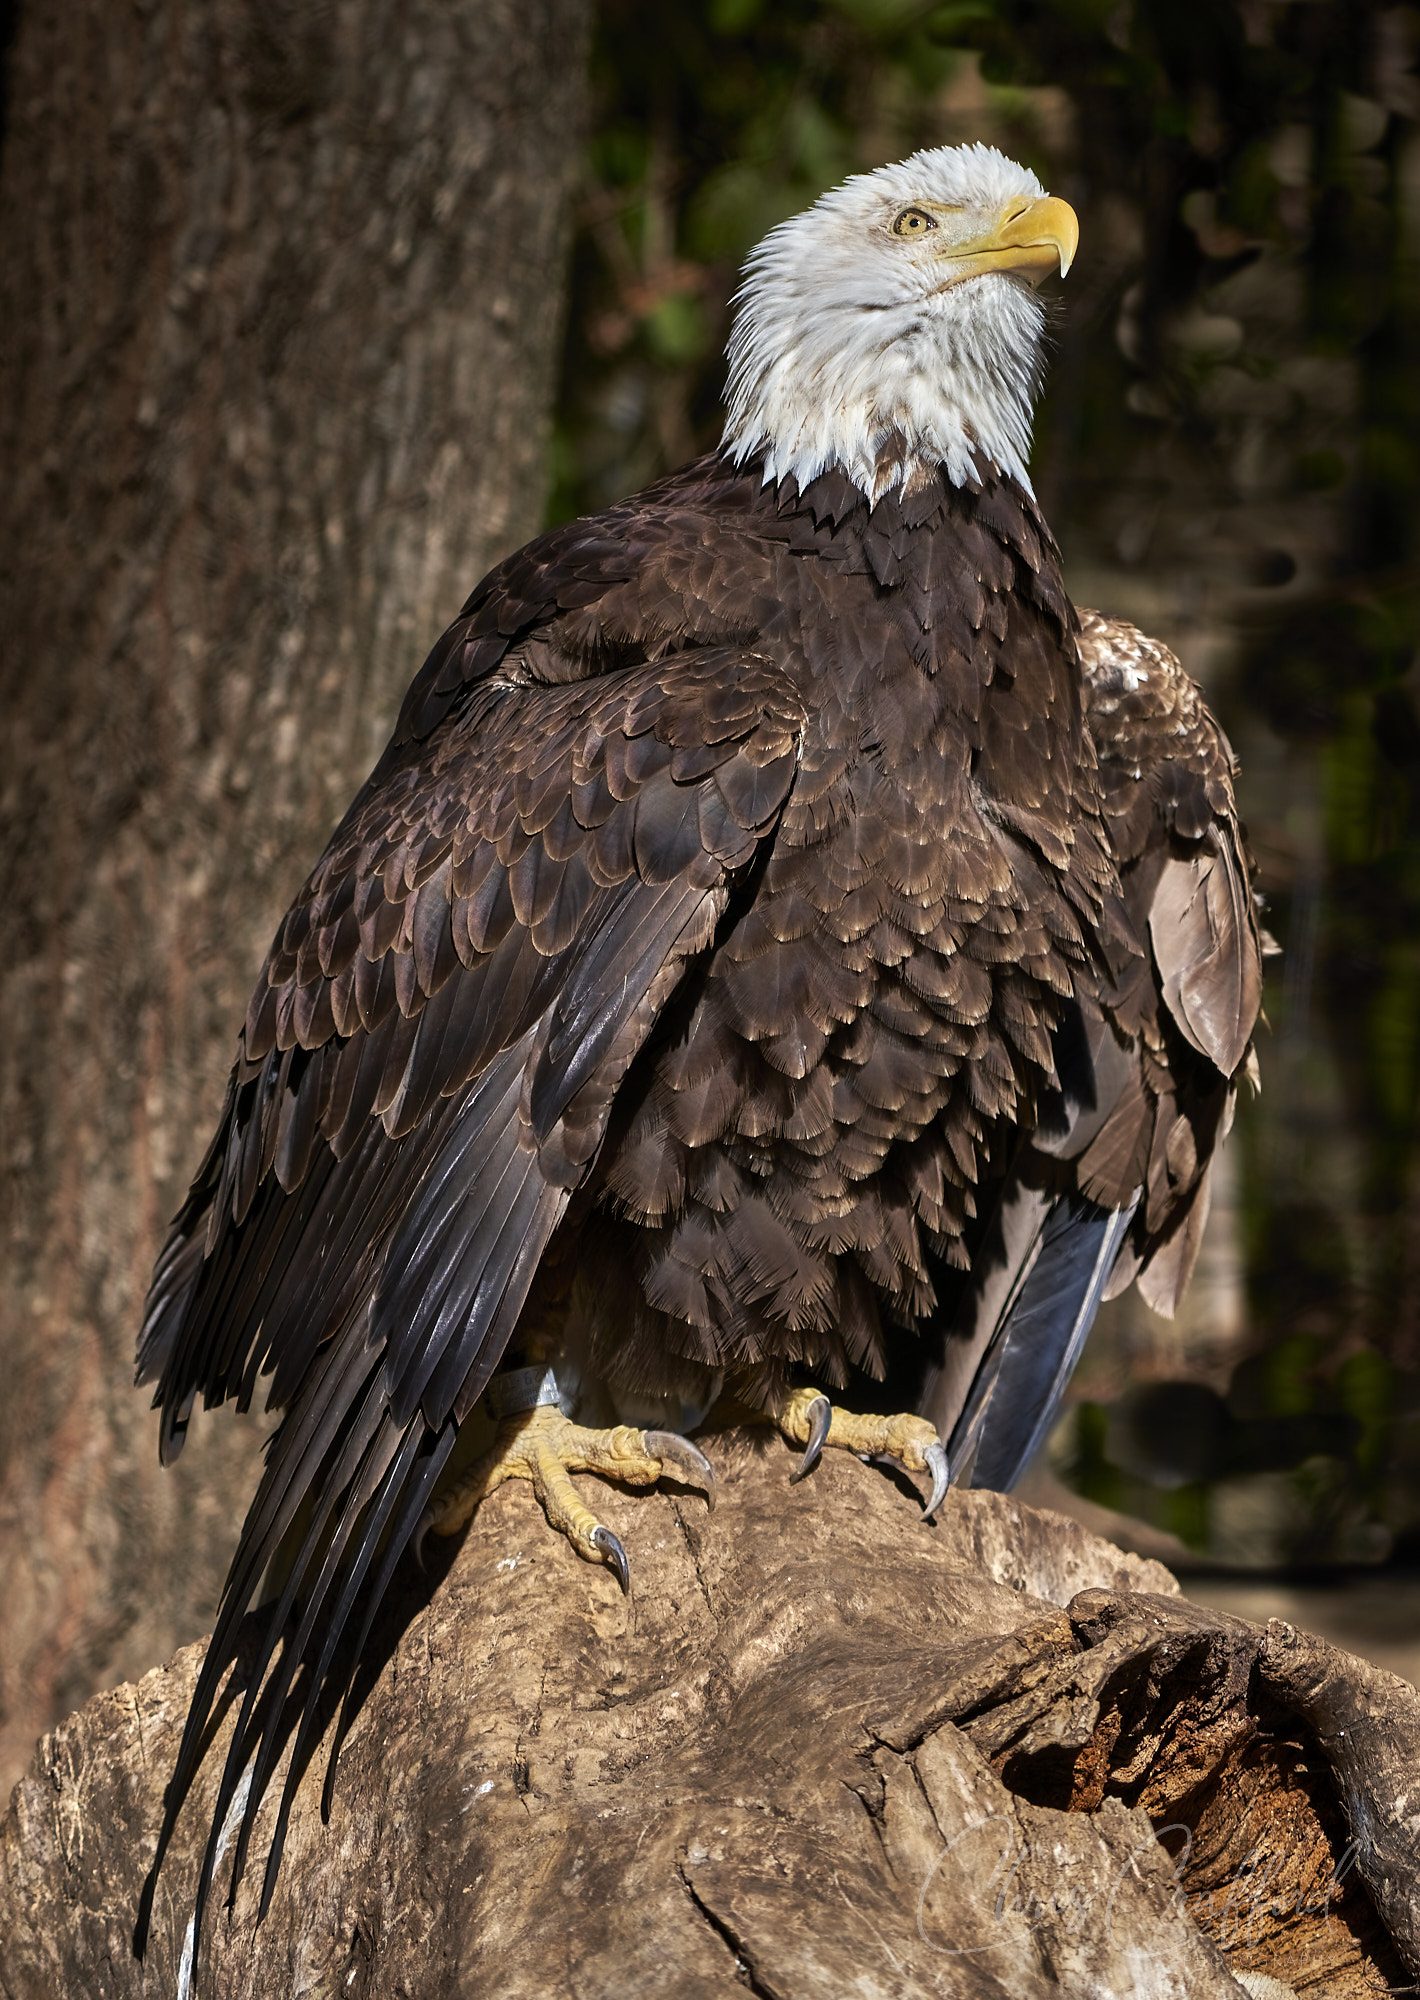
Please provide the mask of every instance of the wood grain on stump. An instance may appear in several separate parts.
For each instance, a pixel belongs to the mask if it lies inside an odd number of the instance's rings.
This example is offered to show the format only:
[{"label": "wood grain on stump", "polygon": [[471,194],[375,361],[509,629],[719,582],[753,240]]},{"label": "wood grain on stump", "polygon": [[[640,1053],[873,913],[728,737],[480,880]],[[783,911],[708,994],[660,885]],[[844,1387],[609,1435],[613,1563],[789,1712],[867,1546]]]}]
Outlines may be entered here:
[{"label": "wood grain on stump", "polygon": [[[551,1535],[522,1487],[503,1488],[385,1630],[377,1675],[345,1745],[330,1824],[319,1820],[320,1759],[303,1780],[271,1913],[256,1924],[261,1848],[276,1798],[262,1806],[252,1870],[231,1911],[215,1908],[195,1988],[204,1995],[497,1996],[773,1996],[773,2000],[941,1996],[1269,1995],[1362,1996],[1408,1985],[1420,1970],[1416,1861],[1420,1832],[1420,1700],[1405,1684],[1278,1625],[1265,1630],[1191,1606],[1161,1567],[1124,1554],[1066,1520],[990,1494],[954,1494],[937,1528],[923,1526],[902,1486],[879,1470],[833,1455],[797,1487],[783,1446],[733,1435],[712,1441],[723,1484],[715,1513],[690,1494],[605,1492],[604,1517],[631,1551],[633,1597]],[[139,1682],[95,1699],[43,1741],[0,1834],[0,1990],[7,1996],[174,1994],[196,1870],[231,1714],[226,1712],[162,1878],[147,1962],[131,1958],[132,1924],[201,1650],[193,1647]]]}]

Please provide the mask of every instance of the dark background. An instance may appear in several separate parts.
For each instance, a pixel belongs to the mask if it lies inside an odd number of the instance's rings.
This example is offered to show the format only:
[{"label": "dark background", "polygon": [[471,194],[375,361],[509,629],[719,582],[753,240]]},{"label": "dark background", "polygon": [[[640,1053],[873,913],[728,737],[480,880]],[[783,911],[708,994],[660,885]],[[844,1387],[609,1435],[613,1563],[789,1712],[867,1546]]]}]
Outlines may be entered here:
[{"label": "dark background", "polygon": [[1236,1570],[1275,1607],[1420,1674],[1420,605],[1416,503],[1420,456],[1420,88],[1414,11],[1347,0],[830,0],[236,0],[28,1],[11,23],[0,170],[0,693],[6,721],[0,796],[0,1787],[49,1721],[204,1631],[256,1472],[260,1424],[214,1417],[160,1478],[152,1419],[131,1386],[131,1350],[150,1260],[214,1122],[237,1021],[272,927],[380,744],[418,660],[486,566],[538,526],[611,501],[716,440],[730,297],[749,245],[840,177],[930,145],[984,137],[1029,163],[1081,216],[1080,258],[1057,295],[1035,474],[1078,601],[1134,618],[1183,654],[1231,732],[1272,934],[1260,1097],[1242,1101],[1199,1277],[1174,1324],[1123,1300],[1102,1319],[1032,1497],[1068,1502],[1126,1538],[1181,1537],[1201,1588]]}]

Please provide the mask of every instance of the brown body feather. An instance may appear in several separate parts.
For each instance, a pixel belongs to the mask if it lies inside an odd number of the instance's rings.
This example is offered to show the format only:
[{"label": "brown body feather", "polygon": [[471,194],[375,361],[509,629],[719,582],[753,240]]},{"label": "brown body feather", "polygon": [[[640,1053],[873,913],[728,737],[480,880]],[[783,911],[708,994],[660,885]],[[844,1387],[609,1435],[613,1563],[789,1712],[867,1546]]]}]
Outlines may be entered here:
[{"label": "brown body feather", "polygon": [[1006,480],[968,492],[937,479],[869,505],[835,473],[801,492],[712,456],[600,517],[558,530],[510,558],[481,585],[411,687],[393,739],[283,924],[251,1003],[220,1129],[159,1262],[140,1346],[140,1377],[156,1381],[166,1454],[179,1449],[191,1404],[266,1395],[285,1414],[239,1546],[176,1776],[175,1813],[241,1619],[282,1541],[296,1543],[229,1757],[222,1813],[255,1755],[254,1801],[274,1764],[281,1696],[304,1665],[306,1733],[357,1605],[366,1626],[462,1422],[525,1327],[563,1303],[575,1366],[622,1404],[703,1407],[723,1384],[765,1401],[802,1369],[831,1385],[913,1343],[969,1262],[977,1216],[1056,1084],[1056,1041],[1068,1014],[1109,1043],[1129,1082],[1067,1171],[1096,1202],[1123,1208],[1144,1187],[1121,1266],[1172,1297],[1191,1255],[1207,1168],[1256,1013],[1255,933],[1225,748],[1186,683],[1160,668],[1136,686],[1109,666],[1107,627],[1087,626],[1083,662],[1054,547],[1030,497]]}]

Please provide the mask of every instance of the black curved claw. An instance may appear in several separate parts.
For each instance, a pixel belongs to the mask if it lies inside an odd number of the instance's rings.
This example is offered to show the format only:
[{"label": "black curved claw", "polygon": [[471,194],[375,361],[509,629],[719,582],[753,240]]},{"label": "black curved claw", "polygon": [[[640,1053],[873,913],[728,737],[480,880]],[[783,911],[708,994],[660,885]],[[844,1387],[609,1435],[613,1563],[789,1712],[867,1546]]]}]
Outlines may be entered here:
[{"label": "black curved claw", "polygon": [[826,1396],[818,1395],[809,1406],[809,1436],[798,1467],[792,1475],[790,1483],[797,1483],[811,1472],[822,1454],[832,1420],[832,1405]]},{"label": "black curved claw", "polygon": [[624,1593],[629,1593],[630,1572],[628,1558],[623,1544],[611,1530],[600,1524],[593,1529],[589,1539],[592,1546],[614,1571]]},{"label": "black curved claw", "polygon": [[426,1508],[418,1520],[410,1542],[410,1552],[421,1575],[428,1575],[428,1570],[425,1557],[425,1545],[431,1528],[433,1512],[432,1508]]},{"label": "black curved claw", "polygon": [[647,1455],[661,1459],[670,1470],[689,1484],[700,1487],[704,1491],[708,1506],[713,1509],[716,1497],[716,1475],[711,1462],[693,1443],[678,1434],[661,1431],[644,1432],[644,1445]]},{"label": "black curved claw", "polygon": [[950,1483],[950,1471],[946,1451],[941,1441],[926,1447],[923,1454],[925,1466],[932,1476],[931,1494],[923,1510],[922,1519],[930,1520],[935,1514],[946,1494]]}]

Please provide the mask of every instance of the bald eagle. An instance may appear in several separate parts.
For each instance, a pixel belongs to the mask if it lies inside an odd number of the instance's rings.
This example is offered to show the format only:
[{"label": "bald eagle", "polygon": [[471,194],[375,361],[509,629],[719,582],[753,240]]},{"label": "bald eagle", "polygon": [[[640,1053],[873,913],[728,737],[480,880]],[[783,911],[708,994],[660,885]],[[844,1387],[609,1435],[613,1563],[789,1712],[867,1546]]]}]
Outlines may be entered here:
[{"label": "bald eagle", "polygon": [[[891,1453],[930,1481],[929,1515],[953,1478],[1009,1486],[1048,1425],[1102,1296],[1136,1278],[1154,1304],[1172,1306],[1196,1252],[1213,1149],[1226,1127],[1260,1003],[1258,936],[1226,742],[1172,655],[1127,627],[1074,610],[1026,469],[1044,315],[1036,286],[1074,257],[1076,216],[1018,164],[977,145],[936,149],[850,180],[771,233],[749,258],[729,346],[728,421],[720,448],[605,512],[546,533],[486,576],[412,682],[390,741],[281,924],[248,1009],[216,1134],[158,1260],[138,1347],[139,1381],[155,1383],[164,1460],[180,1451],[193,1405],[264,1398],[282,1417],[242,1531],[181,1747],[158,1853],[167,1845],[244,1618],[282,1554],[241,1699],[196,1902],[206,1901],[224,1822],[239,1819],[233,1893],[298,1673],[300,1722],[266,1870],[269,1899],[294,1785],[409,1544],[427,1527],[451,1531],[500,1480],[523,1477],[579,1554],[628,1576],[628,1555],[568,1473],[710,1482],[710,1462],[683,1434],[719,1405],[761,1413],[802,1449],[805,1472],[826,1446]],[[451,1484],[450,1456],[478,1412],[492,1448]]]}]

